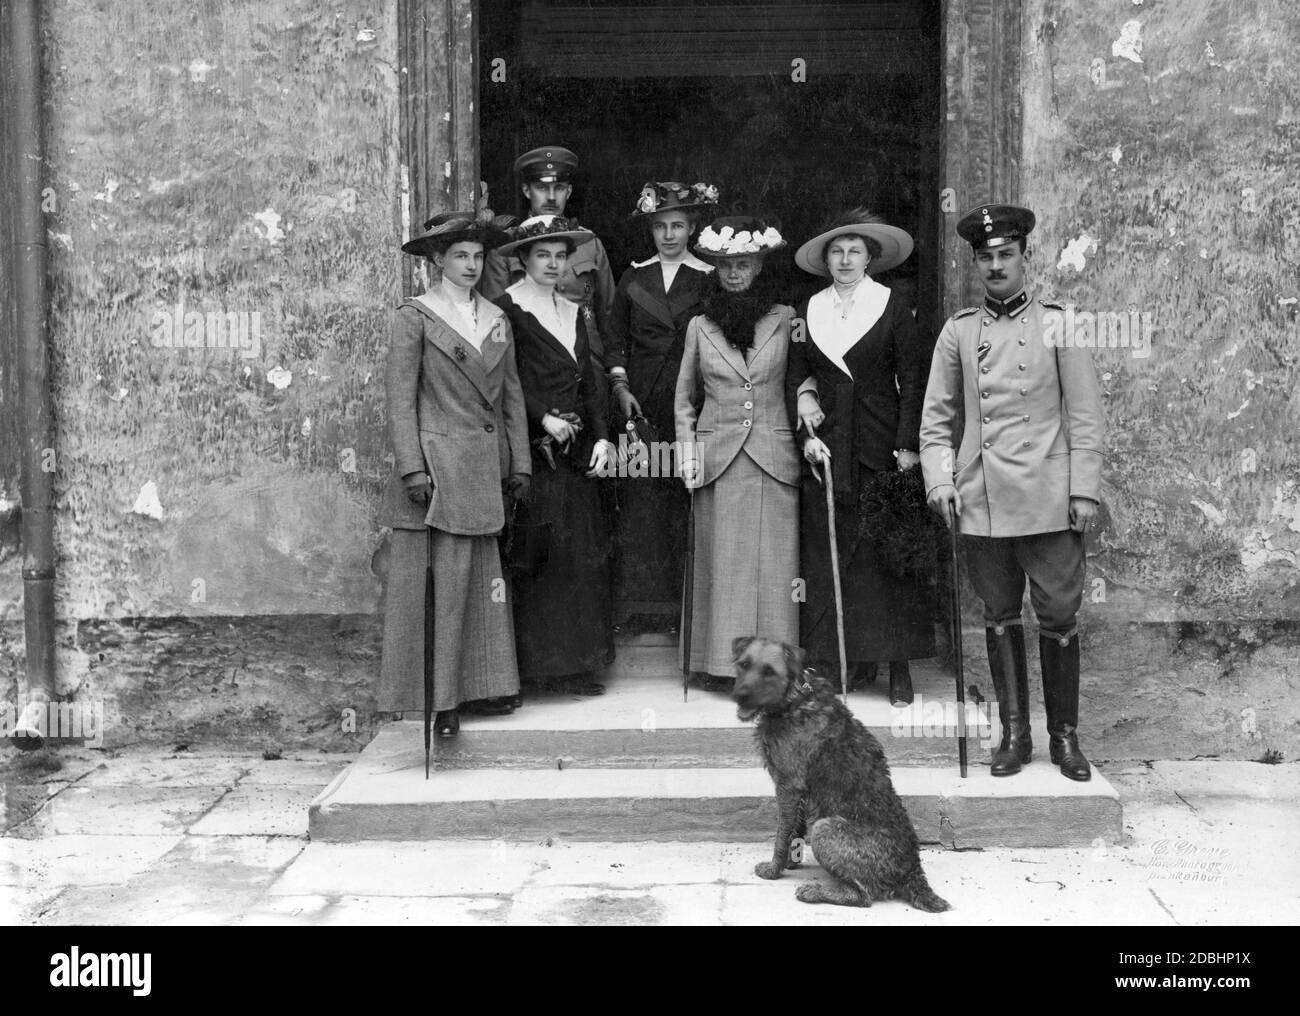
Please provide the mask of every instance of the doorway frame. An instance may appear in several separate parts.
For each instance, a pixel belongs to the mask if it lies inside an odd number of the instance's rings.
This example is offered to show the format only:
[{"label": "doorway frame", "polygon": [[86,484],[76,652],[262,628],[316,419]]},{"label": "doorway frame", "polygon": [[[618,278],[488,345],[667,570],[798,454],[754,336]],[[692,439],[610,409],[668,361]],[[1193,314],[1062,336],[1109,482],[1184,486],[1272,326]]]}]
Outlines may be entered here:
[{"label": "doorway frame", "polygon": [[[1023,126],[1021,91],[1024,5],[1003,0],[941,0],[940,175],[938,234],[925,238],[934,254],[935,275],[920,280],[918,300],[930,285],[937,286],[942,317],[977,301],[977,285],[964,244],[955,234],[956,219],[969,207],[981,201],[1018,202],[1020,197]],[[427,214],[475,205],[479,187],[479,114],[480,64],[490,65],[490,56],[478,53],[479,0],[397,0],[399,75],[399,126],[402,172],[402,241],[407,240]],[[404,296],[410,293],[416,273],[403,271]]]}]

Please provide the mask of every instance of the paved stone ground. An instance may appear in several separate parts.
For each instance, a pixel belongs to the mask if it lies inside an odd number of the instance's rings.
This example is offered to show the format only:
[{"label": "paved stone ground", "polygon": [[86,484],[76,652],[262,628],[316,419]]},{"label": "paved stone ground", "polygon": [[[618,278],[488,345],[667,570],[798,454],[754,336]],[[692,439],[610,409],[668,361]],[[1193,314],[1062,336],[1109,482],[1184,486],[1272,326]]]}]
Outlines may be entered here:
[{"label": "paved stone ground", "polygon": [[971,924],[1293,924],[1300,921],[1300,765],[1217,761],[1130,763],[1103,768],[1125,802],[1125,841],[1082,849],[925,850],[923,858],[931,883],[955,908],[933,916],[894,901],[859,910],[799,904],[793,897],[796,885],[821,873],[813,861],[776,883],[761,881],[751,871],[766,854],[759,844],[510,842],[449,840],[412,843],[312,844],[306,837],[308,802],[355,756],[331,755],[265,760],[256,755],[73,750],[0,758],[0,923],[165,925],[170,924]]}]

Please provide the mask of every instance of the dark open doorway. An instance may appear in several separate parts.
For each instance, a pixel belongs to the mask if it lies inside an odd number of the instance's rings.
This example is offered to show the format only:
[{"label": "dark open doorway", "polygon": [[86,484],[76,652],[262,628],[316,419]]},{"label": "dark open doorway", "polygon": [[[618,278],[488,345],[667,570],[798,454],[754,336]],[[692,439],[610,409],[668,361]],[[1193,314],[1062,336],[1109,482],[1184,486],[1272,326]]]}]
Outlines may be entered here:
[{"label": "dark open doorway", "polygon": [[480,0],[478,51],[481,172],[496,212],[523,212],[511,165],[518,154],[543,143],[572,147],[582,159],[568,210],[603,237],[617,278],[630,260],[653,253],[648,239],[628,217],[642,184],[651,178],[717,183],[723,212],[759,211],[776,216],[792,247],[768,265],[792,304],[824,284],[793,267],[792,248],[813,234],[828,216],[850,206],[867,205],[917,239],[916,254],[881,281],[911,289],[922,325],[940,321],[938,253],[931,241],[940,229],[941,51],[940,0],[821,2],[601,0]]}]

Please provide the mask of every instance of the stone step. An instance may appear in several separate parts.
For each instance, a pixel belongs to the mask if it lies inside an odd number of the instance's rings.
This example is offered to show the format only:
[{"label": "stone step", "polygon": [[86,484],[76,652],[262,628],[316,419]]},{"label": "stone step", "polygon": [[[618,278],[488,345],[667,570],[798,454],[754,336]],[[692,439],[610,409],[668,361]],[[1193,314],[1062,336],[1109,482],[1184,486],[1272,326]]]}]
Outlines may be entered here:
[{"label": "stone step", "polygon": [[[597,841],[765,841],[776,829],[772,780],[759,768],[628,769],[584,768],[437,770],[426,781],[419,724],[404,722],[387,725],[349,768],[324,790],[309,806],[312,841],[413,840],[444,838],[538,840],[548,837]],[[983,767],[973,766],[963,781],[953,767],[899,767],[892,775],[922,841],[957,847],[1085,846],[1100,840],[1114,843],[1122,834],[1119,796],[1099,772],[1089,783],[1072,783],[1041,759],[1013,778],[994,780]]]},{"label": "stone step", "polygon": [[[606,695],[586,698],[564,693],[526,693],[524,708],[506,717],[462,716],[460,736],[437,745],[439,768],[549,768],[558,766],[643,768],[746,767],[757,764],[753,724],[740,721],[727,694],[693,686],[683,702],[680,672],[672,670],[672,646],[653,646],[622,655],[604,676]],[[882,743],[891,766],[957,765],[955,687],[951,677],[930,660],[913,666],[914,704],[896,709],[887,699],[887,672],[876,683],[849,695],[849,707]],[[989,739],[997,720],[995,711],[968,702],[968,756],[973,765],[987,761]],[[1045,718],[1031,709],[1036,731],[1045,742]]]}]

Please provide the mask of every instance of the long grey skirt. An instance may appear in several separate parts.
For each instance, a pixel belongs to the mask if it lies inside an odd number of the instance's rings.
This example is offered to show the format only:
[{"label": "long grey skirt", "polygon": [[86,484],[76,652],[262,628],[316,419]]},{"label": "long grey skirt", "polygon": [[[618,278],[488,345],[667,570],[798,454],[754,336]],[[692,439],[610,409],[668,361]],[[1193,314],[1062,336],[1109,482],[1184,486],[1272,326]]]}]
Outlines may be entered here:
[{"label": "long grey skirt", "polygon": [[[515,694],[519,689],[510,590],[503,576],[496,536],[461,536],[434,530],[432,543],[435,619],[434,642],[434,710],[454,709],[464,702]],[[418,711],[423,708],[426,532],[397,529],[392,532],[384,628],[383,652],[377,707],[380,711]]]},{"label": "long grey skirt", "polygon": [[794,595],[799,574],[798,535],[798,487],[780,482],[768,474],[742,449],[720,477],[695,492],[695,568],[690,669],[718,676],[734,677],[732,641],[739,636],[757,635],[792,643],[798,642],[799,605]]}]

